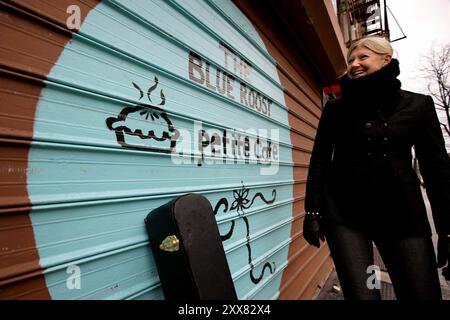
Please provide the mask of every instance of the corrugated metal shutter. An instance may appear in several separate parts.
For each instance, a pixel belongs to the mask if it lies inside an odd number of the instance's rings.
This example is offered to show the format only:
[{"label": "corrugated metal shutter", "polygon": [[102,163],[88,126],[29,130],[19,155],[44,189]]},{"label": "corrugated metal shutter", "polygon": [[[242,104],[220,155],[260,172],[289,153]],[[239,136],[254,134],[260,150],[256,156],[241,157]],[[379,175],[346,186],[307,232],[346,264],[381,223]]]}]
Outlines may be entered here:
[{"label": "corrugated metal shutter", "polygon": [[[288,263],[284,271],[280,288],[279,299],[310,299],[315,297],[324,281],[331,272],[333,265],[327,244],[323,243],[319,250],[306,243],[302,233],[302,229],[304,214],[304,202],[307,173],[310,158],[318,123],[321,113],[321,88],[317,80],[317,74],[311,71],[316,67],[302,59],[305,54],[295,43],[295,37],[290,36],[286,31],[294,26],[287,21],[287,25],[269,18],[268,12],[277,12],[281,14],[289,15],[291,19],[308,21],[309,18],[302,7],[305,2],[311,5],[317,10],[322,10],[323,4],[318,4],[307,1],[292,2],[287,0],[269,1],[266,5],[254,6],[247,0],[235,0],[239,7],[251,20],[253,24],[257,29],[269,52],[277,60],[277,70],[283,90],[288,111],[292,149],[293,171],[293,206],[291,230],[291,243],[289,248]],[[296,35],[303,33],[300,38],[308,37],[307,30],[300,27],[296,29]],[[295,13],[289,13],[290,8]],[[324,16],[323,21],[328,17]]]},{"label": "corrugated metal shutter", "polygon": [[[231,1],[109,1],[101,2],[53,1],[4,1],[1,16],[2,111],[1,115],[2,163],[2,244],[0,278],[5,298],[49,297],[55,299],[163,299],[158,276],[148,243],[143,221],[148,212],[179,195],[190,192],[201,193],[209,199],[217,213],[216,218],[222,235],[227,235],[224,245],[239,299],[276,299],[279,295],[282,275],[287,265],[292,223],[300,223],[298,211],[293,219],[294,182],[305,177],[306,167],[294,166],[291,155],[297,153],[302,157],[301,149],[293,148],[287,104],[275,62],[253,25]],[[71,32],[67,30],[68,7],[73,4],[79,5],[82,18],[81,30]],[[304,139],[304,145],[313,143],[306,135],[300,134],[294,139]],[[300,99],[304,93],[293,94],[292,99]],[[258,157],[271,158],[268,164]]]}]

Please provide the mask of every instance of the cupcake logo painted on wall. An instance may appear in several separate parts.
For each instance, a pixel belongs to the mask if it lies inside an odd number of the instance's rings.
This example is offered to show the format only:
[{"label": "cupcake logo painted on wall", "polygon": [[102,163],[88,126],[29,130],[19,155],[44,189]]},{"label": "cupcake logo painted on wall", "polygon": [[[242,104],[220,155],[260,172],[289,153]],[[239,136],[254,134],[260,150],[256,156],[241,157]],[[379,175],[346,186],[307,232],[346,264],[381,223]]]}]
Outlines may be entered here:
[{"label": "cupcake logo painted on wall", "polygon": [[[151,104],[139,104],[135,106],[123,108],[117,117],[110,117],[106,119],[106,124],[109,129],[115,132],[117,141],[122,147],[168,153],[174,152],[179,134],[173,125],[167,114],[162,108],[165,105],[166,99],[162,89],[160,91],[160,96],[161,102],[157,105],[153,104],[151,96],[152,92],[157,88],[159,81],[155,76],[154,83],[147,91],[147,98]],[[133,86],[138,90],[140,95],[139,100],[143,98],[144,94],[143,90],[137,84],[133,82]]]}]

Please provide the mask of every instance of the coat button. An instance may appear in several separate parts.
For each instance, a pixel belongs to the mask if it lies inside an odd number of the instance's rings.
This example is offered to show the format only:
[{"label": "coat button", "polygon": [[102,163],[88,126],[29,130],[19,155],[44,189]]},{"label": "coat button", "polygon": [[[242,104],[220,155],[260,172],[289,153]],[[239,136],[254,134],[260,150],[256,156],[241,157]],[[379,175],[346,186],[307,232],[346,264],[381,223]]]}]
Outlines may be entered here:
[{"label": "coat button", "polygon": [[384,122],[383,125],[384,127],[388,127],[388,123],[386,122]]},{"label": "coat button", "polygon": [[387,156],[386,152],[385,154],[384,152],[383,157],[386,158]]},{"label": "coat button", "polygon": [[372,124],[369,122],[368,121],[365,125],[366,128],[368,129],[372,127]]}]

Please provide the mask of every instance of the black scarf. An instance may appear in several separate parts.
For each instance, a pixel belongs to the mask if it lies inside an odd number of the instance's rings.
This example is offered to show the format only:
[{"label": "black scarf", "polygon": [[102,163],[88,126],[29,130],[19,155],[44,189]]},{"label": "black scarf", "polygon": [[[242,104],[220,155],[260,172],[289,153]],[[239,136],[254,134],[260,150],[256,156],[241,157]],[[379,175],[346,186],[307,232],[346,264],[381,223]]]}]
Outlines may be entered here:
[{"label": "black scarf", "polygon": [[397,78],[400,72],[398,59],[392,59],[390,63],[379,70],[365,76],[355,79],[350,79],[346,73],[342,78],[341,76],[340,82],[342,99],[351,107],[353,107],[364,113],[371,113],[375,109],[380,109],[384,112],[393,107],[399,95],[399,91],[401,86],[401,82]]}]

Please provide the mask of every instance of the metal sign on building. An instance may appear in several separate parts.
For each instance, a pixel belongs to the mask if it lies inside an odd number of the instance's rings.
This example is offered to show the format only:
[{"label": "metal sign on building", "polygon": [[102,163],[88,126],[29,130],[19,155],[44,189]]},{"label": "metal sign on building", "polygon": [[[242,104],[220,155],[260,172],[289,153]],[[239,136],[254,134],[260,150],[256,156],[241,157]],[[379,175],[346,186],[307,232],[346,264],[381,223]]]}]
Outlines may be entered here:
[{"label": "metal sign on building", "polygon": [[386,12],[386,1],[374,0],[339,0],[338,7],[341,27],[344,35],[345,41],[348,46],[354,41],[369,35],[378,35],[383,36],[389,39],[389,32]]},{"label": "metal sign on building", "polygon": [[[339,22],[346,46],[349,47],[354,42],[366,36],[376,35],[384,37],[392,42],[406,38],[406,36],[391,10],[389,8],[387,4],[387,0],[337,0],[338,14]],[[402,34],[402,36],[395,39],[391,39],[391,34],[389,26],[389,18],[392,18],[396,26]]]}]

